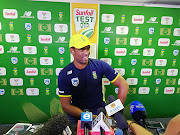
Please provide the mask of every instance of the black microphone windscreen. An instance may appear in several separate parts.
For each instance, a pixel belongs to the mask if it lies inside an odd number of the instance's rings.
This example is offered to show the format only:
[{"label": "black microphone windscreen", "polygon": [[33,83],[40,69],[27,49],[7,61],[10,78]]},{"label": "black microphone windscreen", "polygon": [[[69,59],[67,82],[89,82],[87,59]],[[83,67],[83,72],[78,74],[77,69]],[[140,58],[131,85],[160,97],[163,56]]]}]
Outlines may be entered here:
[{"label": "black microphone windscreen", "polygon": [[106,115],[106,111],[104,107],[101,107],[97,109],[97,114],[100,114],[102,111],[104,115]]},{"label": "black microphone windscreen", "polygon": [[70,123],[67,117],[63,114],[60,113],[51,118],[46,122],[45,121],[44,126],[35,133],[33,134],[38,135],[57,135],[62,134],[63,131],[66,127],[70,125]]},{"label": "black microphone windscreen", "polygon": [[109,95],[111,96],[108,96],[108,100],[110,104],[111,103],[116,100],[114,96],[113,95]]}]

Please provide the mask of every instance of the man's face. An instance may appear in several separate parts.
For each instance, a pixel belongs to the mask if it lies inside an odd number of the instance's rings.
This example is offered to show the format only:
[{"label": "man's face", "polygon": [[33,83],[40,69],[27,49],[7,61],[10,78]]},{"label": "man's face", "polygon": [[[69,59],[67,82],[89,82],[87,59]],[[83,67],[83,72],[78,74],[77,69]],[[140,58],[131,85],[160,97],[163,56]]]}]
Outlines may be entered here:
[{"label": "man's face", "polygon": [[87,64],[88,62],[88,58],[90,54],[90,45],[84,47],[80,49],[78,49],[73,47],[70,49],[71,53],[74,57],[74,61],[78,62],[80,64]]}]

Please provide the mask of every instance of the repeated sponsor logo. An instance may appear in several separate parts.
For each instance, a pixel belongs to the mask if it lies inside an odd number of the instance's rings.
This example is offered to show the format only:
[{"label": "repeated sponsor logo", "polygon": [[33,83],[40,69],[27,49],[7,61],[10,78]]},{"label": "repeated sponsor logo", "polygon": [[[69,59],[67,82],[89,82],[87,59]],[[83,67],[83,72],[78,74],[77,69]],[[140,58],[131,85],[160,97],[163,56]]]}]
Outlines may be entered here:
[{"label": "repeated sponsor logo", "polygon": [[160,28],[160,35],[170,35],[171,33],[171,28]]},{"label": "repeated sponsor logo", "polygon": [[113,33],[113,30],[112,32],[111,27],[105,27],[103,31],[100,32],[103,33]]},{"label": "repeated sponsor logo", "polygon": [[0,86],[6,86],[7,85],[7,81],[6,78],[0,78]]},{"label": "repeated sponsor logo", "polygon": [[44,84],[47,85],[51,84],[50,83],[50,79],[49,78],[45,78],[44,80]]},{"label": "repeated sponsor logo", "polygon": [[19,96],[20,95],[24,95],[23,89],[17,88],[19,89],[11,89],[11,95],[14,95],[12,96],[17,95]]},{"label": "repeated sponsor logo", "polygon": [[141,71],[141,76],[151,76],[152,74],[152,69],[150,68],[142,68]]},{"label": "repeated sponsor logo", "polygon": [[36,68],[25,68],[24,71],[25,71],[25,75],[28,76],[37,76],[38,74],[38,69]]},{"label": "repeated sponsor logo", "polygon": [[114,23],[114,14],[102,14],[101,19],[102,22],[105,23]]},{"label": "repeated sponsor logo", "polygon": [[10,78],[10,85],[13,86],[23,86],[23,79],[21,78]]},{"label": "repeated sponsor logo", "polygon": [[144,22],[144,16],[142,15],[133,15],[132,18],[132,23],[135,24],[143,24]]},{"label": "repeated sponsor logo", "polygon": [[154,71],[154,75],[157,76],[164,76],[165,74],[165,69],[155,69]]},{"label": "repeated sponsor logo", "polygon": [[178,69],[168,69],[167,72],[167,76],[177,76],[178,74]]},{"label": "repeated sponsor logo", "polygon": [[103,85],[110,85],[110,81],[106,78],[102,78],[102,81]]},{"label": "repeated sponsor logo", "polygon": [[32,24],[30,23],[25,23],[25,28],[28,32],[29,31],[32,29]]},{"label": "repeated sponsor logo", "polygon": [[68,41],[64,40],[67,38],[62,36],[61,36],[57,39],[58,40],[54,42],[59,43],[68,43]]},{"label": "repeated sponsor logo", "polygon": [[127,38],[116,38],[116,45],[127,45]]},{"label": "repeated sponsor logo", "polygon": [[106,45],[110,43],[110,38],[109,37],[105,37],[104,40],[104,42]]},{"label": "repeated sponsor logo", "polygon": [[171,44],[175,46],[180,46],[180,40],[176,40],[174,43],[175,44]]},{"label": "repeated sponsor logo", "polygon": [[16,46],[13,47],[12,45],[9,51],[6,52],[9,53],[20,53],[20,51],[18,51],[18,47]]},{"label": "repeated sponsor logo", "polygon": [[155,52],[155,49],[151,48],[144,48],[143,51],[143,56],[154,56]]},{"label": "repeated sponsor logo", "polygon": [[140,55],[139,50],[140,49],[133,49],[131,53],[128,54],[130,55]]},{"label": "repeated sponsor logo", "polygon": [[148,87],[140,87],[138,93],[141,94],[149,94],[150,90],[150,88]]},{"label": "repeated sponsor logo", "polygon": [[136,88],[131,88],[133,87],[129,88],[128,94],[136,94]]},{"label": "repeated sponsor logo", "polygon": [[115,48],[114,55],[117,56],[126,56],[127,52],[127,49],[125,48]]},{"label": "repeated sponsor logo", "polygon": [[37,47],[35,46],[23,46],[23,53],[26,54],[37,54]]},{"label": "repeated sponsor logo", "polygon": [[126,80],[129,86],[130,85],[137,85],[138,83],[138,78],[127,78]]},{"label": "repeated sponsor logo", "polygon": [[123,35],[127,35],[129,31],[129,27],[127,26],[117,26],[116,29],[116,34]]},{"label": "repeated sponsor logo", "polygon": [[137,59],[131,59],[131,65],[136,65],[137,63]]},{"label": "repeated sponsor logo", "polygon": [[165,87],[164,90],[164,94],[174,94],[175,88],[176,87]]},{"label": "repeated sponsor logo", "polygon": [[33,57],[24,57],[24,64],[27,65],[37,65],[37,58]]},{"label": "repeated sponsor logo", "polygon": [[51,24],[39,23],[38,24],[38,30],[40,31],[47,32],[51,32]]},{"label": "repeated sponsor logo", "polygon": [[32,16],[32,11],[25,11],[23,15],[24,16],[19,16],[22,18],[34,18],[34,16]]},{"label": "repeated sponsor logo", "polygon": [[178,85],[180,85],[180,77],[178,80]]},{"label": "repeated sponsor logo", "polygon": [[38,10],[37,15],[38,20],[51,20],[51,12],[49,11],[39,11]]},{"label": "repeated sponsor logo", "polygon": [[172,25],[173,23],[173,17],[169,16],[162,16],[161,19],[161,24],[164,25]]},{"label": "repeated sponsor logo", "polygon": [[[56,75],[58,76],[61,71],[63,68],[56,68]],[[69,75],[69,74],[70,73],[66,74]],[[72,70],[71,71],[72,73]]]},{"label": "repeated sponsor logo", "polygon": [[0,31],[2,28],[1,22],[0,21]]},{"label": "repeated sponsor logo", "polygon": [[180,36],[180,28],[175,28],[173,32],[173,35],[176,36]]},{"label": "repeated sponsor logo", "polygon": [[16,57],[11,57],[11,60],[12,64],[17,64],[18,62],[18,58]]},{"label": "repeated sponsor logo", "polygon": [[175,49],[173,51],[173,55],[176,56],[179,54],[179,50]]},{"label": "repeated sponsor logo", "polygon": [[157,20],[157,17],[151,17],[148,22],[147,20],[146,23],[159,23],[155,20]]},{"label": "repeated sponsor logo", "polygon": [[166,85],[175,85],[176,83],[176,78],[166,78]]},{"label": "repeated sponsor logo", "polygon": [[167,62],[167,59],[156,59],[155,64],[155,66],[166,66]]},{"label": "repeated sponsor logo", "polygon": [[41,68],[41,75],[53,75],[53,68]]},{"label": "repeated sponsor logo", "polygon": [[142,66],[152,66],[153,64],[153,59],[142,59]]},{"label": "repeated sponsor logo", "polygon": [[51,44],[52,42],[52,36],[50,35],[39,35],[39,43],[46,44]]},{"label": "repeated sponsor logo", "polygon": [[31,96],[38,96],[39,94],[39,89],[37,88],[27,88],[26,91],[26,95]]},{"label": "repeated sponsor logo", "polygon": [[4,89],[0,89],[0,95],[4,95],[5,94],[5,90]]},{"label": "repeated sponsor logo", "polygon": [[53,58],[49,57],[40,57],[40,65],[53,65]]},{"label": "repeated sponsor logo", "polygon": [[6,68],[4,67],[0,67],[0,76],[5,76],[6,74]]},{"label": "repeated sponsor logo", "polygon": [[5,38],[6,42],[11,43],[19,43],[20,42],[20,38],[18,34],[5,34]]},{"label": "repeated sponsor logo", "polygon": [[59,47],[58,50],[60,54],[64,54],[65,50],[65,48],[63,47]]},{"label": "repeated sponsor logo", "polygon": [[131,38],[130,41],[130,45],[133,46],[141,46],[142,44],[142,38]]},{"label": "repeated sponsor logo", "polygon": [[168,38],[159,38],[158,42],[158,46],[169,46],[170,43],[170,39]]},{"label": "repeated sponsor logo", "polygon": [[149,33],[150,35],[154,34],[155,30],[154,27],[149,27]]},{"label": "repeated sponsor logo", "polygon": [[66,24],[55,24],[54,27],[54,31],[58,33],[67,33],[68,31],[68,25]]},{"label": "repeated sponsor logo", "polygon": [[2,42],[2,34],[0,34],[0,42]]},{"label": "repeated sponsor logo", "polygon": [[156,78],[156,81],[155,81],[158,86],[161,82],[161,78]]},{"label": "repeated sponsor logo", "polygon": [[122,76],[126,75],[125,74],[125,69],[123,68],[114,68],[114,70]]},{"label": "repeated sponsor logo", "polygon": [[110,58],[102,58],[99,60],[101,60],[109,64],[110,65],[112,65],[112,59]]},{"label": "repeated sponsor logo", "polygon": [[4,53],[4,49],[3,45],[0,45],[0,54],[3,54]]},{"label": "repeated sponsor logo", "polygon": [[18,17],[18,13],[16,9],[3,9],[3,17],[9,19],[17,19]]}]

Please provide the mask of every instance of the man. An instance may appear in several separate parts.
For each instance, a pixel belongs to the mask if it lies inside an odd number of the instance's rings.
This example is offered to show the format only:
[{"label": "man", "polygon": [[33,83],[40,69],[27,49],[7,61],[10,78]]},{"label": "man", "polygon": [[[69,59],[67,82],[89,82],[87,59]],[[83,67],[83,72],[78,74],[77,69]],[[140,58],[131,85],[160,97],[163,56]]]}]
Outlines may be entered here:
[{"label": "man", "polygon": [[81,34],[76,34],[71,37],[69,44],[70,52],[73,56],[74,57],[74,61],[65,67],[60,73],[58,77],[58,84],[60,97],[60,101],[63,109],[67,114],[67,116],[71,123],[77,122],[78,119],[80,119],[81,113],[85,109],[89,109],[89,111],[93,113],[93,118],[95,118],[97,114],[96,110],[100,107],[104,107],[106,105],[104,101],[103,102],[102,84],[102,78],[104,74],[113,84],[119,88],[118,97],[121,101],[124,104],[129,88],[128,84],[127,83],[122,76],[121,76],[110,66],[105,62],[100,60],[92,59],[88,58],[90,54],[90,47],[92,44],[87,37]]}]

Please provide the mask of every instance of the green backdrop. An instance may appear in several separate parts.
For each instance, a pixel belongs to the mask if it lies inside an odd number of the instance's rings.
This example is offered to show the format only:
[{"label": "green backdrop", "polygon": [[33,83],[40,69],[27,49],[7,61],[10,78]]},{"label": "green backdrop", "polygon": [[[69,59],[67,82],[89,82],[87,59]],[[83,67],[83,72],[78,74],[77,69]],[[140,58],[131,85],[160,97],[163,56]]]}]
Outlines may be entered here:
[{"label": "green backdrop", "polygon": [[[68,46],[68,42],[70,37],[70,3],[56,2],[42,2],[22,0],[15,1],[11,0],[0,2],[0,23],[1,21],[0,38],[0,90],[1,93],[0,98],[1,107],[0,116],[0,123],[33,122],[42,122],[47,121],[48,118],[58,113],[63,111],[59,102],[59,98],[56,94],[57,84],[57,80],[56,69],[65,67],[70,62],[70,58]],[[180,100],[180,86],[178,85],[179,75],[179,70],[177,76],[167,76],[167,69],[179,69],[180,65],[179,59],[179,53],[176,57],[172,54],[174,49],[179,50],[179,44],[173,45],[176,41],[180,40],[178,36],[173,36],[173,30],[180,27],[179,18],[180,20],[179,9],[145,7],[110,5],[100,5],[99,24],[99,34],[98,55],[98,59],[105,58],[112,58],[112,68],[125,68],[125,73],[124,78],[138,78],[138,82],[137,85],[130,85],[130,88],[125,105],[125,114],[127,118],[131,118],[129,114],[129,104],[134,100],[138,100],[142,102],[147,110],[148,117],[172,117],[180,112],[180,108],[178,104]],[[18,13],[18,18],[16,19],[3,18],[3,9],[16,9]],[[9,34],[18,34],[20,38],[20,42],[18,43],[7,42],[4,35]],[[50,11],[51,15],[51,20],[38,20],[38,11]],[[129,30],[128,35],[122,35],[116,34],[116,26],[128,26]],[[102,14],[114,14],[114,23],[102,23]],[[132,24],[132,15],[144,15],[144,24]],[[39,43],[38,35],[52,35],[52,43]],[[37,54],[27,54],[23,53],[23,46],[35,46],[37,49]],[[169,16],[173,17],[173,25],[161,25],[161,16]],[[137,37],[142,38],[142,46],[130,46],[130,40],[133,37]],[[13,86],[9,83],[11,78],[23,78],[23,86]],[[115,56],[114,53],[115,48],[127,48],[127,56]],[[155,48],[155,56],[143,56],[143,48]],[[158,46],[158,42],[159,38],[170,38],[170,46]],[[111,94],[116,95],[115,86],[110,85],[106,85],[106,97]],[[25,68],[38,68],[38,75],[25,75]],[[142,68],[152,68],[152,76],[141,76],[140,72]],[[155,59],[167,59],[167,65],[162,67],[155,66]],[[139,87],[149,87],[150,91],[149,94],[139,94],[138,91]],[[164,94],[164,87],[174,87],[175,89],[174,94]],[[157,23],[145,23],[152,17],[157,17]],[[139,49],[140,55],[129,55],[134,49]],[[50,57],[50,60],[44,60],[45,65],[40,64],[40,58]],[[155,29],[154,34],[150,35],[148,32],[150,26]],[[58,26],[61,31],[55,32],[54,28],[56,24],[64,24]],[[25,23],[31,23],[31,30],[26,30]],[[106,37],[110,38],[110,43],[105,45],[104,40],[105,36]],[[15,65],[11,61],[11,57],[16,57],[18,61]],[[160,35],[160,28],[169,28],[164,31],[165,35]],[[31,88],[31,96],[26,95],[26,88]],[[131,59],[137,59],[137,65],[131,65]],[[59,47],[64,47],[65,51],[62,55],[59,51]],[[156,78],[161,78],[161,82],[158,86],[155,82]],[[46,85],[43,79],[50,79],[50,84]],[[35,96],[37,89],[32,89],[33,88],[39,88],[39,95]],[[30,16],[24,17],[25,13],[29,13],[32,12]],[[52,58],[53,60],[53,64],[47,65]],[[3,75],[4,67],[6,70],[6,75]],[[67,31],[63,32],[66,26],[68,26]],[[149,44],[149,38],[152,38],[152,42]],[[127,43],[123,39],[127,38]],[[169,29],[170,28],[171,34],[169,35]],[[108,16],[105,16],[107,20],[108,22]],[[4,49],[2,53],[2,45]],[[164,71],[164,75],[160,72]],[[31,48],[28,53],[31,53]],[[6,93],[3,95],[3,90]]]}]

